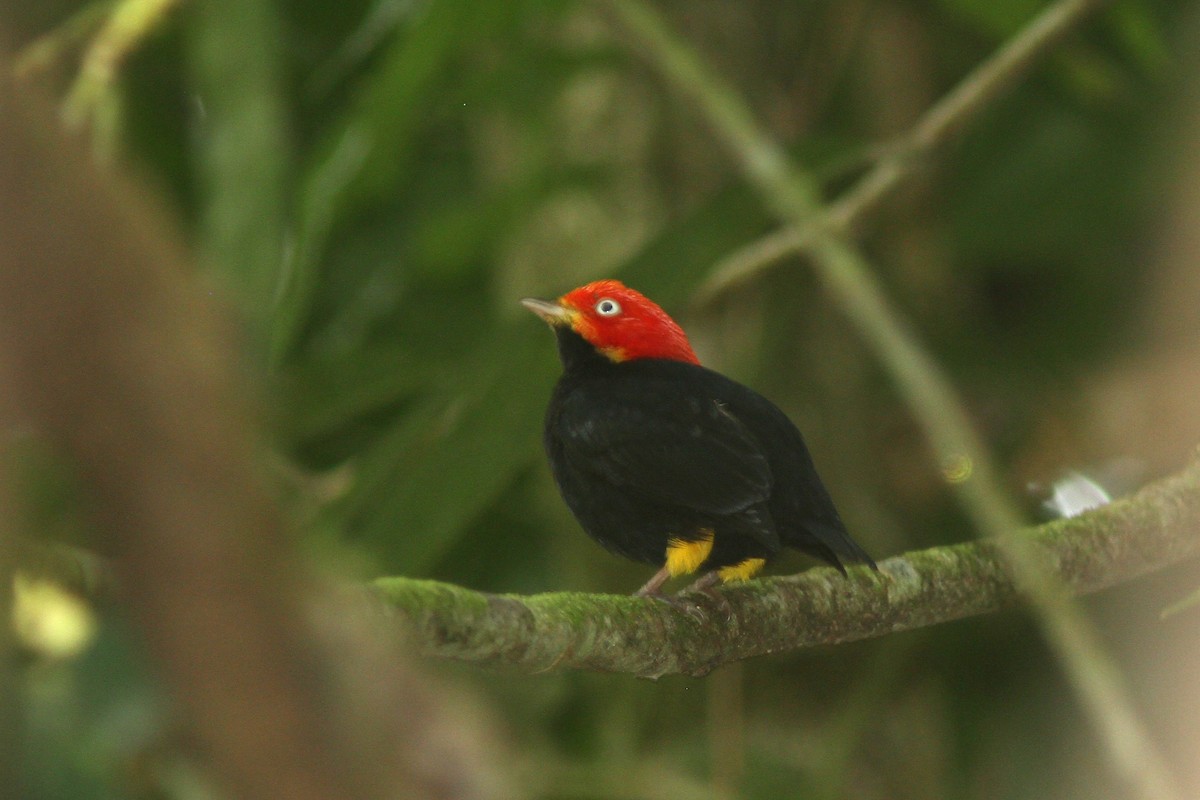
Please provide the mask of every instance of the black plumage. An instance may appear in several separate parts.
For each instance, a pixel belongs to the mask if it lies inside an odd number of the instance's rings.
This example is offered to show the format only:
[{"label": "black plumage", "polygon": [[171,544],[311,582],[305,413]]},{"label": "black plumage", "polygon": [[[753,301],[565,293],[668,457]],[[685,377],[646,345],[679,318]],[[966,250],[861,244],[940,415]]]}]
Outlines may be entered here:
[{"label": "black plumage", "polygon": [[[815,468],[801,434],[783,412],[757,392],[698,364],[659,358],[612,360],[566,324],[554,327],[564,368],[547,411],[544,438],[551,469],[563,497],[587,533],[609,550],[635,560],[662,566],[669,541],[695,541],[711,535],[712,548],[699,568],[711,571],[759,558],[768,560],[786,546],[816,557],[845,572],[843,562],[875,563],[850,537]],[[647,587],[655,592],[665,575]]]}]

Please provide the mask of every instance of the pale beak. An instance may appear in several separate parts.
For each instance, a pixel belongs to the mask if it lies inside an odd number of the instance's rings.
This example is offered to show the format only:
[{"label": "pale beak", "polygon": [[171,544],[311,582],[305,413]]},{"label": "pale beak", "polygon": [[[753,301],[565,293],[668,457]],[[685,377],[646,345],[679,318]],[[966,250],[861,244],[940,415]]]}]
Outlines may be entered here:
[{"label": "pale beak", "polygon": [[569,324],[574,314],[573,310],[555,302],[534,298],[525,298],[520,301],[523,306],[537,315],[551,325],[560,325]]}]

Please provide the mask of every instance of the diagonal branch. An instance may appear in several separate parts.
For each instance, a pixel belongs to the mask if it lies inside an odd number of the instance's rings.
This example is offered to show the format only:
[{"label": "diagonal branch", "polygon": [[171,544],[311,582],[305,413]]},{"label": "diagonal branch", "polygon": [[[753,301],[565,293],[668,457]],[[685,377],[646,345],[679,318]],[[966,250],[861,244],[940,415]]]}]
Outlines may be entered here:
[{"label": "diagonal branch", "polygon": [[715,267],[698,293],[701,300],[711,299],[730,288],[758,275],[783,258],[806,250],[813,242],[814,232],[818,230],[841,236],[851,234],[860,221],[958,135],[1005,92],[1029,74],[1038,62],[1108,0],[1060,0],[1047,8],[933,106],[906,133],[881,150],[885,153],[871,170],[805,226],[786,226],[732,253]]},{"label": "diagonal branch", "polygon": [[[415,646],[430,656],[514,667],[527,673],[566,668],[628,673],[650,678],[673,674],[704,674],[719,665],[755,656],[876,637],[1013,607],[1021,601],[1019,586],[993,542],[979,541],[913,552],[880,562],[881,575],[855,567],[845,579],[832,569],[818,568],[793,576],[757,580],[720,589],[729,611],[705,595],[695,595],[695,614],[684,613],[667,604],[630,596],[560,593],[526,596],[487,594],[444,583],[403,578],[381,578],[373,586],[383,612],[405,622]],[[1200,464],[1199,460],[1182,472],[1094,512],[1030,529],[1023,536],[1073,595],[1096,592],[1200,555]]]}]

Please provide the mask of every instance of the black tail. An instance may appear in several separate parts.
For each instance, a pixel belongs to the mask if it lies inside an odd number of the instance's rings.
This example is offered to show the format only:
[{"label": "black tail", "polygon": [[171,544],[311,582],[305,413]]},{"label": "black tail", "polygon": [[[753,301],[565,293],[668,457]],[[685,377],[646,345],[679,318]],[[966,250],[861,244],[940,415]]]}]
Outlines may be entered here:
[{"label": "black tail", "polygon": [[851,563],[863,563],[878,572],[878,567],[875,561],[852,539],[844,528],[827,522],[811,521],[805,525],[805,529],[815,541],[810,543],[817,546],[810,548],[800,547],[834,566],[845,575],[846,571],[843,561]]}]

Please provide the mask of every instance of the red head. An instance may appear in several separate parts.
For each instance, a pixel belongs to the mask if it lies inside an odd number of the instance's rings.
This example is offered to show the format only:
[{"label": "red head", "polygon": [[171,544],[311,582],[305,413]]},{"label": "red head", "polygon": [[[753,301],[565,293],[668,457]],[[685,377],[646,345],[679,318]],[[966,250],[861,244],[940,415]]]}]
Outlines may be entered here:
[{"label": "red head", "polygon": [[605,356],[616,362],[644,358],[660,358],[699,364],[683,330],[655,303],[636,291],[615,280],[601,280],[580,287],[551,302],[529,298],[522,301],[525,306],[554,326],[568,326]]}]

